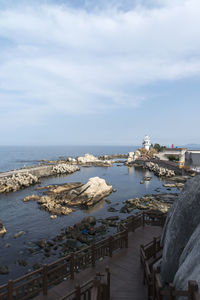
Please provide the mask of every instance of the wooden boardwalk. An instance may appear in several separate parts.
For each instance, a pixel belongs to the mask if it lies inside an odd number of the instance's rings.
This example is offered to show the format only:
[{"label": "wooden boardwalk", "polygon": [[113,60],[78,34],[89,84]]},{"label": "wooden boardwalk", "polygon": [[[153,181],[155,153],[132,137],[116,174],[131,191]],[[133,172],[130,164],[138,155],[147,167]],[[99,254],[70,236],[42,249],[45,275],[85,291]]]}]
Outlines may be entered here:
[{"label": "wooden boardwalk", "polygon": [[96,272],[104,272],[106,266],[108,266],[110,270],[111,276],[111,300],[143,300],[147,299],[147,292],[146,287],[142,284],[143,271],[140,264],[139,248],[141,244],[146,244],[151,241],[152,241],[153,237],[158,237],[161,233],[161,227],[153,226],[145,226],[144,228],[140,227],[133,233],[129,233],[129,244],[127,249],[123,249],[117,252],[119,253],[114,253],[112,258],[108,257],[101,262],[97,262],[95,267],[93,269],[92,267],[80,272],[79,274],[75,274],[75,279],[65,281],[58,285],[48,290],[48,295],[44,296],[41,294],[34,298],[36,300],[54,300],[58,299],[67,294],[72,290],[73,290],[76,284],[82,284],[95,276]]}]

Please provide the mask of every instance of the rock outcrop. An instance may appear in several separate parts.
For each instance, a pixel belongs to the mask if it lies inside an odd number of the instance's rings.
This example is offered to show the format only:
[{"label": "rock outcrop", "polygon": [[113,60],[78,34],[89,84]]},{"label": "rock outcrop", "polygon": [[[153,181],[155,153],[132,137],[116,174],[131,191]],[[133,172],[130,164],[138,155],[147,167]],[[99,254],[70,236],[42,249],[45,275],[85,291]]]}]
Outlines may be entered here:
[{"label": "rock outcrop", "polygon": [[137,152],[130,152],[128,153],[128,157],[126,165],[132,164],[134,162],[138,159],[140,158],[141,154],[139,150],[135,151]]},{"label": "rock outcrop", "polygon": [[6,229],[1,220],[0,221],[0,236],[1,236],[5,235],[6,231]]},{"label": "rock outcrop", "polygon": [[38,201],[37,199],[37,203],[40,204],[41,208],[45,210],[54,215],[67,215],[74,211],[70,208],[65,206],[65,204],[60,199],[58,200],[55,198],[51,196],[42,196]]},{"label": "rock outcrop", "polygon": [[171,201],[173,201],[177,196],[177,194],[171,194],[174,196],[170,196],[169,194],[159,194],[157,195],[150,195],[152,196],[147,195],[140,198],[137,198],[129,199],[122,202],[126,205],[123,205],[120,211],[122,213],[129,213],[131,212],[135,209],[152,211],[156,211],[159,213],[167,213],[168,211],[171,206]]},{"label": "rock outcrop", "polygon": [[3,275],[7,275],[9,272],[8,266],[0,266],[0,274]]},{"label": "rock outcrop", "polygon": [[53,165],[52,174],[58,174],[56,175],[63,174],[70,174],[75,172],[81,169],[77,166],[72,165],[64,163],[59,164],[54,166]]},{"label": "rock outcrop", "polygon": [[189,278],[197,281],[199,286],[200,286],[200,276],[199,272],[200,264],[200,251],[199,253],[200,245],[200,224],[199,224],[189,240],[182,253],[179,259],[179,267],[174,279],[174,283],[177,289],[180,290],[185,290],[187,287]]},{"label": "rock outcrop", "polygon": [[165,168],[161,167],[157,164],[152,162],[146,162],[145,164],[145,168],[151,171],[156,175],[160,177],[171,177],[175,176],[175,172],[172,170]]},{"label": "rock outcrop", "polygon": [[130,163],[134,161],[134,152],[129,152],[128,155],[127,163]]},{"label": "rock outcrop", "polygon": [[[170,282],[174,281],[178,287],[186,289],[188,280],[197,280],[200,284],[200,272],[197,272],[197,267],[199,271],[200,263],[199,241],[200,235],[200,214],[199,210],[200,206],[200,174],[186,182],[184,187],[168,214],[162,237],[162,244],[164,245],[162,262],[161,267],[161,274],[164,282]],[[197,266],[194,267],[195,263]]]},{"label": "rock outcrop", "polygon": [[128,158],[128,154],[111,154],[109,155],[104,155],[97,157],[101,160],[107,160],[119,158],[121,159],[122,158],[127,159]]},{"label": "rock outcrop", "polygon": [[102,199],[109,195],[111,192],[112,194],[112,187],[111,185],[107,185],[104,179],[97,177],[92,177],[94,178],[90,178],[88,182],[84,185],[82,186],[78,192],[79,194],[75,197],[74,198],[71,203],[72,205],[75,203],[80,203],[79,205],[91,206],[98,202]]},{"label": "rock outcrop", "polygon": [[24,231],[20,231],[16,233],[15,233],[13,237],[14,239],[15,237],[15,239],[20,237],[26,233]]},{"label": "rock outcrop", "polygon": [[102,160],[98,158],[91,154],[84,154],[86,155],[82,157],[78,157],[77,160],[78,164],[85,165],[85,164],[88,165],[105,166],[112,166],[113,162],[110,160]]},{"label": "rock outcrop", "polygon": [[25,197],[23,201],[26,202],[31,201],[38,200],[41,198],[37,195],[33,195],[35,194]]},{"label": "rock outcrop", "polygon": [[112,191],[112,186],[106,184],[105,180],[98,177],[94,177],[89,179],[87,183],[83,185],[82,183],[78,182],[74,183],[70,183],[58,186],[50,186],[48,190],[44,192],[43,196],[38,198],[38,196],[36,195],[29,196],[24,199],[24,203],[30,200],[36,200],[43,210],[44,209],[54,215],[68,215],[73,211],[73,207],[89,207],[94,205],[102,199],[109,195]]},{"label": "rock outcrop", "polygon": [[4,177],[0,179],[0,193],[9,192],[14,192],[19,190],[22,188],[24,188],[37,183],[39,181],[37,177],[29,173],[16,173],[18,174],[14,174],[10,177]]}]

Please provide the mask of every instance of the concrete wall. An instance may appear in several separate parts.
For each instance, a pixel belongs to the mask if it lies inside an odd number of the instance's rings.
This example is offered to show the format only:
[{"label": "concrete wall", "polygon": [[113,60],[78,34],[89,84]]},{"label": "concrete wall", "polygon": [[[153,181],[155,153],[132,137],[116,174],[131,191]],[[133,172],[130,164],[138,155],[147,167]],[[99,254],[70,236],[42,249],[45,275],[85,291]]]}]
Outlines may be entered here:
[{"label": "concrete wall", "polygon": [[187,153],[186,151],[185,158],[185,163],[186,165],[190,165],[194,167],[200,167],[200,152],[196,151],[188,151]]},{"label": "concrete wall", "polygon": [[53,166],[54,165],[43,165],[41,166],[31,167],[17,170],[5,172],[0,174],[0,178],[4,177],[11,176],[14,174],[19,173],[23,174],[24,173],[29,173],[38,177],[38,178],[52,175],[51,170],[52,172]]}]

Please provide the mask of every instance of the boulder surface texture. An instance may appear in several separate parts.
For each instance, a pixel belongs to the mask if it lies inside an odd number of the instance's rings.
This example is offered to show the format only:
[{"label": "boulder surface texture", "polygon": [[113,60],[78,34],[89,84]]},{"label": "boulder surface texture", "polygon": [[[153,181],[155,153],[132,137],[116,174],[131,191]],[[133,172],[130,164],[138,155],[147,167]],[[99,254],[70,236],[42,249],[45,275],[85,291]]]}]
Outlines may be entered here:
[{"label": "boulder surface texture", "polygon": [[195,177],[188,180],[176,201],[175,201],[168,214],[162,236],[162,244],[164,245],[162,262],[161,267],[161,275],[164,282],[174,282],[179,289],[188,289],[188,280],[196,280],[200,283],[200,272],[196,271],[200,269],[200,253],[199,248],[200,244],[199,239],[200,241],[200,174]]}]

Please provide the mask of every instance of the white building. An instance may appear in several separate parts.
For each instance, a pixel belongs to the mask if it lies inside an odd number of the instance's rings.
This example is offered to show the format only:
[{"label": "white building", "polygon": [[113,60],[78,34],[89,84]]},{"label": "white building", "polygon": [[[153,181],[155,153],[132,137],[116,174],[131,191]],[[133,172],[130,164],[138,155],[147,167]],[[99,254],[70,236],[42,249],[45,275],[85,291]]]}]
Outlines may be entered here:
[{"label": "white building", "polygon": [[143,143],[144,148],[148,151],[149,151],[151,145],[151,141],[149,136],[147,134],[144,138]]}]

